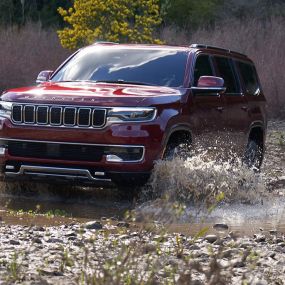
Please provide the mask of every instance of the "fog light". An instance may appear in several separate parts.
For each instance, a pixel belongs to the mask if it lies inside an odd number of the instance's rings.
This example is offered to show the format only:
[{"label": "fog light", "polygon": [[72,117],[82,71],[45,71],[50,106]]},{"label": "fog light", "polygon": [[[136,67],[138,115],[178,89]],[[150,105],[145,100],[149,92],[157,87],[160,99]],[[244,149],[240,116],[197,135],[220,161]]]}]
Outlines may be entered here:
[{"label": "fog light", "polygon": [[95,176],[105,176],[105,172],[95,172],[95,174],[94,172]]},{"label": "fog light", "polygon": [[6,169],[9,170],[14,170],[15,168],[15,166],[11,165],[6,165]]},{"label": "fog light", "polygon": [[110,162],[122,162],[123,160],[123,159],[116,155],[110,154],[112,155],[107,155],[106,158],[107,161]]},{"label": "fog light", "polygon": [[6,148],[4,147],[0,147],[0,156],[6,155],[5,154]]}]

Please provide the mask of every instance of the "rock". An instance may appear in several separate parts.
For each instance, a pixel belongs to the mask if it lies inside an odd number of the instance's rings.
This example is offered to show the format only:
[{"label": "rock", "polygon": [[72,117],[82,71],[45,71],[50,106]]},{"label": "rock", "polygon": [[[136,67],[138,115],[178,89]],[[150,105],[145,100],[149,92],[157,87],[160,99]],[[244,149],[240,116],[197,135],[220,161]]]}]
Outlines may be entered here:
[{"label": "rock", "polygon": [[254,237],[255,241],[258,242],[265,242],[266,241],[266,237],[263,235],[259,234],[255,234]]},{"label": "rock", "polygon": [[275,258],[276,254],[275,252],[269,252],[268,254],[268,258],[269,257],[273,259]]},{"label": "rock", "polygon": [[210,243],[213,243],[219,238],[215,235],[209,235],[205,236],[204,240],[205,240]]},{"label": "rock", "polygon": [[154,252],[157,250],[156,246],[152,244],[147,244],[143,246],[142,249],[143,253],[146,254]]},{"label": "rock", "polygon": [[268,284],[267,281],[263,280],[258,280],[252,283],[254,285],[267,285]]},{"label": "rock", "polygon": [[42,240],[40,238],[34,237],[32,240],[33,242],[38,244],[42,244]]},{"label": "rock", "polygon": [[233,260],[233,267],[238,268],[240,268],[245,267],[245,263],[243,261],[239,260],[235,260],[234,262]]},{"label": "rock", "polygon": [[70,231],[66,233],[65,236],[66,237],[76,237],[77,235],[74,231]]},{"label": "rock", "polygon": [[269,231],[270,235],[277,235],[277,230],[275,229],[273,229]]},{"label": "rock", "polygon": [[130,224],[126,222],[119,222],[118,224],[117,222],[117,227],[122,227],[129,228]]},{"label": "rock", "polygon": [[194,244],[190,246],[189,249],[192,250],[200,250],[200,247],[198,245]]},{"label": "rock", "polygon": [[215,223],[217,224],[213,225],[213,228],[216,230],[228,230],[229,228],[227,224],[221,223]]},{"label": "rock", "polygon": [[63,240],[56,238],[51,238],[46,241],[48,243],[63,243]]},{"label": "rock", "polygon": [[86,223],[85,223],[84,227],[87,229],[92,230],[90,229],[99,230],[103,228],[102,224],[98,221],[91,221]]},{"label": "rock", "polygon": [[10,244],[13,245],[20,245],[20,242],[16,240],[10,240]]},{"label": "rock", "polygon": [[49,269],[41,269],[39,270],[41,274],[51,276],[63,276],[63,273],[55,270]]}]

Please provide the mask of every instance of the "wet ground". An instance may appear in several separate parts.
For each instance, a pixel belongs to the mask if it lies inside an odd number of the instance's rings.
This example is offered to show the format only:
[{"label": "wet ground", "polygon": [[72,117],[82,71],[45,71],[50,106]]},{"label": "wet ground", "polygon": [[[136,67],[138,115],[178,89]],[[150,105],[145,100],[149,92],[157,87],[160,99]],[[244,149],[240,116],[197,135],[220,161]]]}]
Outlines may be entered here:
[{"label": "wet ground", "polygon": [[[189,201],[181,216],[169,219],[168,227],[169,231],[187,234],[194,234],[206,226],[211,230],[214,223],[226,223],[229,227],[229,231],[233,231],[242,235],[250,235],[261,229],[266,230],[277,229],[285,233],[285,213],[284,209],[285,191],[285,122],[276,121],[269,124],[266,155],[261,175],[249,174],[240,170],[233,173],[224,173],[224,165],[212,171],[214,165],[208,164],[190,173],[191,179],[197,183],[191,184],[191,191],[198,191],[207,184],[213,184],[217,188],[222,187],[227,183],[225,191],[228,195],[226,202],[217,203],[211,211],[203,210]],[[16,224],[27,225],[34,224],[42,226],[53,226],[75,222],[85,222],[89,220],[122,220],[127,211],[133,211],[138,217],[138,226],[142,220],[142,216],[147,218],[142,222],[156,221],[165,223],[164,217],[168,217],[169,213],[164,210],[169,206],[160,200],[134,202],[122,201],[117,196],[116,189],[68,189],[60,186],[55,189],[42,185],[25,186],[27,191],[21,191],[14,185],[12,190],[3,184],[0,196],[0,207],[2,220],[8,224]],[[196,165],[197,161],[192,161],[181,170],[178,166],[158,166],[158,174],[156,178],[166,180],[161,175],[169,175],[167,171],[174,172],[176,179],[185,180],[181,175],[188,176],[189,169]],[[187,186],[177,183],[175,179],[168,182],[171,193],[184,198],[189,186],[186,181]],[[236,183],[236,180],[245,180],[248,185],[244,186]],[[206,181],[210,175],[219,177],[214,180]],[[235,194],[243,187],[241,196]],[[244,197],[250,197],[250,201],[244,201]],[[159,168],[163,167],[163,172]]]}]

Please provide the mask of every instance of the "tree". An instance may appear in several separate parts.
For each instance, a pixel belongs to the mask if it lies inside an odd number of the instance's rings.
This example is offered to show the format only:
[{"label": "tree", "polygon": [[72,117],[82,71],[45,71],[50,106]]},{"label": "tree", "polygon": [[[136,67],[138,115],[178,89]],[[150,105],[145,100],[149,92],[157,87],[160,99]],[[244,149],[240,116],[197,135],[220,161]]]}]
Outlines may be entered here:
[{"label": "tree", "polygon": [[58,31],[62,46],[69,49],[75,49],[93,43],[95,40],[121,42],[146,43],[159,43],[160,41],[154,37],[155,29],[161,23],[161,19],[159,11],[159,0],[139,0],[135,1],[123,0],[75,0],[73,8],[67,9],[59,8],[58,10],[63,19],[71,26]]},{"label": "tree", "polygon": [[198,27],[207,25],[216,20],[216,12],[219,7],[226,1],[224,0],[174,0],[161,0],[161,7],[163,15],[165,25],[175,25],[181,28],[193,30],[197,29]]}]

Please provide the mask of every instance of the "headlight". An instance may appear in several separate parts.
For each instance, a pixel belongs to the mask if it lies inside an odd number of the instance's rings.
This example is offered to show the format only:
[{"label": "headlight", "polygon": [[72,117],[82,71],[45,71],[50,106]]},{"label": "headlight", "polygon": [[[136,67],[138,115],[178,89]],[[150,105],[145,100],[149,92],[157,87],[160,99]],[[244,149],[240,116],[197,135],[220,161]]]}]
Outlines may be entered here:
[{"label": "headlight", "polygon": [[10,102],[0,101],[0,117],[4,117],[9,118],[11,117],[12,107],[12,102]]},{"label": "headlight", "polygon": [[109,123],[110,122],[146,122],[154,120],[154,119],[156,115],[156,110],[155,108],[147,107],[139,108],[141,107],[117,107],[109,110],[107,115]]}]

